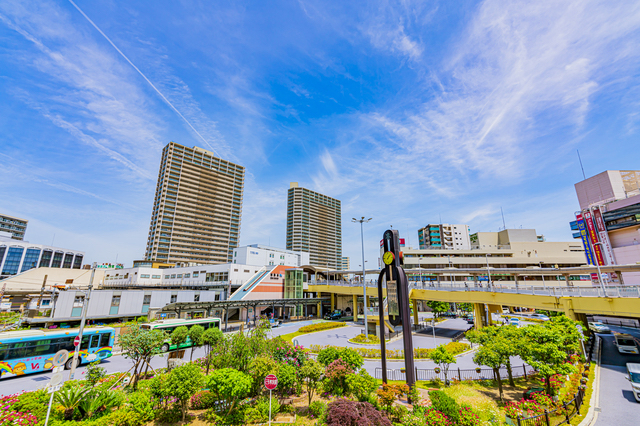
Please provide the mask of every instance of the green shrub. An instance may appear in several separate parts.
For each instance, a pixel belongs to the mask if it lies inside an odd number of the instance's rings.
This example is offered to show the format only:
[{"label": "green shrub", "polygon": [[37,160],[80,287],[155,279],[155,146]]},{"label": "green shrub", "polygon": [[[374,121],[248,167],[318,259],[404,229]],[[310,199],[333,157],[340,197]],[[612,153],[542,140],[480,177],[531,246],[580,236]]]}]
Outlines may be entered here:
[{"label": "green shrub", "polygon": [[353,343],[374,344],[379,344],[380,340],[376,335],[372,334],[371,334],[367,336],[364,334],[359,334],[353,338],[348,340]]},{"label": "green shrub", "polygon": [[348,374],[345,379],[348,391],[348,393],[353,395],[361,402],[368,402],[372,393],[378,388],[377,381],[362,368],[358,374]]},{"label": "green shrub", "polygon": [[146,423],[154,419],[155,415],[154,404],[151,392],[147,391],[139,391],[130,394],[127,399],[127,404],[130,410],[138,414],[143,422]]},{"label": "green shrub", "polygon": [[39,418],[45,419],[47,409],[50,396],[45,390],[38,390],[36,391],[23,393],[17,397],[17,401],[12,405],[11,410],[18,412],[29,413]]},{"label": "green shrub", "polygon": [[358,370],[362,367],[364,361],[362,356],[357,349],[328,346],[320,351],[317,358],[318,362],[326,367],[334,361],[338,359],[342,359],[354,372]]},{"label": "green shrub", "polygon": [[176,368],[169,373],[166,384],[166,394],[178,398],[182,412],[182,420],[185,421],[189,401],[192,396],[201,389],[204,382],[203,374],[200,368],[194,364],[186,364]]},{"label": "green shrub", "polygon": [[313,324],[301,327],[298,331],[304,333],[308,333],[325,330],[342,327],[346,326],[346,323],[342,322],[324,322],[322,323]]},{"label": "green shrub", "polygon": [[326,367],[332,362],[339,358],[339,348],[332,346],[328,346],[318,352],[317,361],[321,364]]},{"label": "green shrub", "polygon": [[432,403],[432,407],[436,410],[441,412],[455,424],[457,424],[459,420],[460,414],[460,407],[455,400],[444,392],[439,390],[429,392],[429,396]]},{"label": "green shrub", "polygon": [[309,413],[315,418],[321,418],[326,412],[327,408],[327,404],[321,401],[314,401],[309,405],[308,410],[309,408]]},{"label": "green shrub", "polygon": [[[262,397],[257,400],[255,407],[257,409],[261,416],[262,421],[267,421],[269,413],[269,397]],[[271,406],[272,420],[275,416],[275,415],[281,411],[281,406],[279,402],[278,402],[276,398],[271,398]]]},{"label": "green shrub", "polygon": [[199,410],[206,409],[214,407],[217,400],[214,394],[209,391],[205,390],[197,393],[191,397],[190,402],[190,406],[192,409]]},{"label": "green shrub", "polygon": [[278,381],[277,389],[280,393],[285,394],[290,394],[292,390],[297,391],[299,386],[299,381],[297,375],[296,368],[290,365],[286,364],[280,364],[277,375]]}]

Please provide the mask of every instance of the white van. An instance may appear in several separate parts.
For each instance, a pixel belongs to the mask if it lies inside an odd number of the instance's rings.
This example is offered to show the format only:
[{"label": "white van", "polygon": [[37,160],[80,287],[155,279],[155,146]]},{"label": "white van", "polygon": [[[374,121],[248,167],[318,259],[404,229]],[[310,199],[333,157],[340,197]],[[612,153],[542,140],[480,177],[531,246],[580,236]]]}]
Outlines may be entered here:
[{"label": "white van", "polygon": [[634,396],[637,401],[640,402],[640,364],[636,363],[627,363],[626,365],[628,374],[626,378],[631,382],[631,385]]},{"label": "white van", "polygon": [[635,342],[634,337],[628,334],[620,333],[616,333],[614,337],[614,343],[617,347],[619,352],[625,354],[638,354],[639,352]]}]

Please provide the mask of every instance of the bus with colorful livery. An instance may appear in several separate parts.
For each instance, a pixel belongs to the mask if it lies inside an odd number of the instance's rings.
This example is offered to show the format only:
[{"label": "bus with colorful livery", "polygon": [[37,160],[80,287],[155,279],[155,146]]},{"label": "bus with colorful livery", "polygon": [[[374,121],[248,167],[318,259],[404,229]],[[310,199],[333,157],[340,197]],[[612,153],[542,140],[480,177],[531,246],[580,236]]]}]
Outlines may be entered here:
[{"label": "bus with colorful livery", "polygon": [[170,337],[171,333],[178,327],[183,326],[190,328],[194,325],[201,325],[205,330],[212,327],[220,329],[221,323],[221,318],[210,317],[208,318],[186,319],[174,319],[160,320],[140,325],[142,329],[151,330],[159,330],[163,331],[167,334],[167,338],[161,348],[162,353],[167,351],[186,348],[193,346],[189,338],[182,344],[179,347],[171,342]]},{"label": "bus with colorful livery", "polygon": [[[63,349],[69,351],[70,356],[65,365],[65,369],[70,369],[73,361],[72,355],[75,350],[74,340],[79,333],[79,329],[65,329],[49,330],[38,329],[34,330],[13,331],[0,333],[0,378],[6,374],[21,375],[53,369],[52,359],[57,352]],[[77,364],[84,364],[111,357],[114,343],[115,330],[110,327],[92,327],[84,329]]]}]

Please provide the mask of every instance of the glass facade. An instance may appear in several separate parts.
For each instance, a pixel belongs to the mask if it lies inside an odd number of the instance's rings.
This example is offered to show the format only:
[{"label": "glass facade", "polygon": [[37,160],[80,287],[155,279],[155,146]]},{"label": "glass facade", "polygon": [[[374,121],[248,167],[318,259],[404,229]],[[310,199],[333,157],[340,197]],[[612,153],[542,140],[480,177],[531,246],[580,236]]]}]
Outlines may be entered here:
[{"label": "glass facade", "polygon": [[73,265],[73,269],[81,269],[83,257],[82,255],[76,255],[74,259]]},{"label": "glass facade", "polygon": [[3,275],[13,275],[17,274],[21,259],[24,252],[24,248],[20,247],[10,247],[8,251],[7,255],[2,272]]},{"label": "glass facade", "polygon": [[31,269],[36,268],[38,264],[38,258],[39,260],[41,249],[35,249],[29,248],[26,252],[22,265],[20,272],[24,272]]},{"label": "glass facade", "polygon": [[44,250],[42,256],[40,260],[39,267],[49,267],[50,265],[53,253],[51,250]]},{"label": "glass facade", "polygon": [[52,262],[51,267],[57,268],[61,267],[62,262],[63,254],[62,252],[56,252],[53,257],[53,261]]},{"label": "glass facade", "polygon": [[0,265],[1,265],[4,258],[5,253],[6,251],[6,247],[0,247]]}]

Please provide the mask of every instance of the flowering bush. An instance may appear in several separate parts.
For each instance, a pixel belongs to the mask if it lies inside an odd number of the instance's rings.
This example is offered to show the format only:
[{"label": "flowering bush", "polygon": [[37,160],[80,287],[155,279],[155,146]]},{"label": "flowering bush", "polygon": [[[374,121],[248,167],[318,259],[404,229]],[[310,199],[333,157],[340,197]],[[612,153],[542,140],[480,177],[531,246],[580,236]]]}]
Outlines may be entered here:
[{"label": "flowering bush", "polygon": [[0,401],[0,425],[10,425],[33,426],[37,424],[39,420],[37,417],[28,412],[14,411],[13,407],[19,400],[18,395],[14,394],[15,395],[4,396]]},{"label": "flowering bush", "polygon": [[459,415],[457,425],[460,426],[474,426],[480,424],[480,418],[470,407],[466,406],[462,406],[459,411]]},{"label": "flowering bush", "polygon": [[[533,398],[535,400],[525,400],[524,398],[517,402],[508,402],[505,406],[505,415],[513,419],[517,418],[518,416],[523,417],[532,417],[538,415],[543,414],[545,409],[550,406],[551,400],[546,394],[534,394]],[[535,396],[536,395],[542,395],[540,396]]]},{"label": "flowering bush", "polygon": [[207,409],[213,407],[217,401],[214,394],[209,391],[200,391],[191,397],[190,404],[191,408],[196,410]]},{"label": "flowering bush", "polygon": [[303,347],[299,345],[294,346],[292,345],[284,344],[275,348],[274,349],[273,356],[277,361],[286,363],[297,368],[302,366],[308,357],[306,352]]},{"label": "flowering bush", "polygon": [[308,333],[325,330],[342,327],[346,326],[346,323],[342,322],[323,322],[321,323],[313,324],[301,327],[300,327],[298,331],[304,333]]},{"label": "flowering bush", "polygon": [[409,389],[407,385],[395,385],[383,384],[382,389],[378,389],[376,392],[380,403],[386,410],[390,410],[393,404],[398,397],[409,392]]},{"label": "flowering bush", "polygon": [[353,371],[346,362],[339,358],[329,364],[326,368],[325,372],[326,382],[327,380],[326,388],[329,389],[338,395],[343,395],[346,391],[346,376],[354,372]]},{"label": "flowering bush", "polygon": [[446,415],[432,408],[430,408],[425,411],[425,426],[453,426],[453,424]]},{"label": "flowering bush", "polygon": [[[552,376],[551,376],[549,380],[550,382],[550,386],[552,394],[557,394],[559,390],[563,387],[564,383],[565,383],[564,376],[557,374]],[[542,377],[542,381],[546,386],[546,379]]]}]

